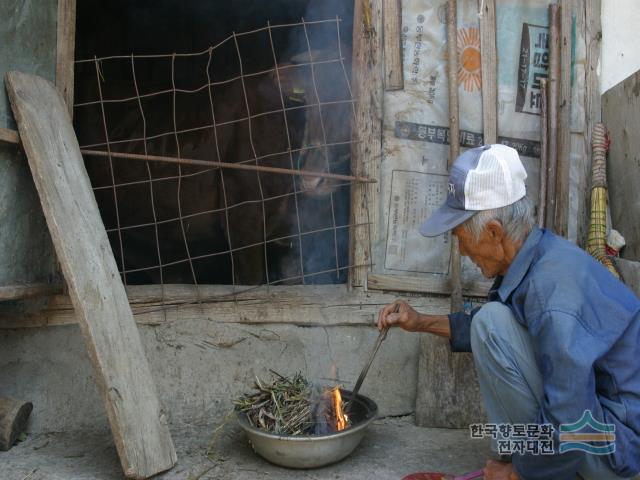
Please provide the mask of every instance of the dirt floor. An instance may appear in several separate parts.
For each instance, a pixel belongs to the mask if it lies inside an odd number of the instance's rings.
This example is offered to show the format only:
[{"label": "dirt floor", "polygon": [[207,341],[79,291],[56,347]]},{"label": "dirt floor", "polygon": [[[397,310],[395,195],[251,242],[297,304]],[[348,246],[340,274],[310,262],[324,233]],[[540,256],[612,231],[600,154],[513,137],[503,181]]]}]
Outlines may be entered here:
[{"label": "dirt floor", "polygon": [[[419,471],[443,471],[455,474],[460,474],[481,468],[490,454],[488,441],[470,439],[468,430],[446,430],[415,427],[413,416],[377,420],[355,452],[342,462],[323,468],[303,471],[286,469],[272,465],[254,454],[243,433],[236,425],[230,423],[221,430],[207,454],[215,426],[191,426],[172,431],[179,459],[177,465],[170,471],[154,478],[160,480],[203,480],[224,479],[243,480],[267,478],[289,480],[297,479],[328,480],[400,479],[407,474]],[[31,436],[8,452],[0,452],[1,478],[8,480],[111,480],[123,478],[113,442],[109,432],[99,433],[54,433]]]}]

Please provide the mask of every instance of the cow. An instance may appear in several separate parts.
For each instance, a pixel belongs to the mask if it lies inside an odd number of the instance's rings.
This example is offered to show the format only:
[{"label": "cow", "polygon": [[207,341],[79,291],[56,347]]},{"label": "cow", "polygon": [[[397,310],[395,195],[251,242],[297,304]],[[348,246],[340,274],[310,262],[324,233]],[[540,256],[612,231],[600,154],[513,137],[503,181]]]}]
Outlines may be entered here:
[{"label": "cow", "polygon": [[[244,285],[314,283],[338,283],[346,279],[350,187],[347,183],[314,176],[297,176],[210,167],[143,162],[116,158],[106,159],[85,155],[85,162],[117,262],[126,284],[169,283],[228,284]],[[77,106],[74,123],[81,146],[91,149],[237,163],[346,174],[350,173],[350,123],[353,107],[343,66],[337,61],[310,66],[309,59],[326,58],[324,52],[308,52],[266,73],[216,80],[207,65],[207,88],[186,92],[174,83],[170,92],[148,96],[140,87],[145,81],[144,75],[134,74],[135,93],[129,101]],[[128,88],[110,84],[106,74],[98,92],[104,100],[123,98]]]}]

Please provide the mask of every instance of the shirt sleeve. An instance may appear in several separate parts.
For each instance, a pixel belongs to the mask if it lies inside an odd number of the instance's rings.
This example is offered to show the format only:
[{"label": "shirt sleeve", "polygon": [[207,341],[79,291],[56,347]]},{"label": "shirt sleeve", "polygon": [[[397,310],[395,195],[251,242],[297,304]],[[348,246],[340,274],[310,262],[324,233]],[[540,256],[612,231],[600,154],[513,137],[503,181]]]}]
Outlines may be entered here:
[{"label": "shirt sleeve", "polygon": [[453,313],[448,315],[450,328],[450,344],[452,352],[471,352],[470,335],[470,330],[471,322],[473,317],[480,307],[476,307],[470,313],[462,312]]},{"label": "shirt sleeve", "polygon": [[583,451],[568,451],[560,454],[559,428],[561,424],[572,424],[578,422],[587,410],[591,412],[593,418],[602,422],[603,418],[602,408],[595,395],[595,376],[593,364],[606,350],[606,345],[583,326],[579,318],[571,314],[557,311],[547,311],[529,323],[528,328],[533,338],[536,354],[536,360],[543,377],[543,394],[536,422],[541,425],[550,424],[554,427],[553,440],[553,455],[536,455],[532,453],[514,454],[512,460],[517,473],[522,480],[574,480],[585,455]]}]

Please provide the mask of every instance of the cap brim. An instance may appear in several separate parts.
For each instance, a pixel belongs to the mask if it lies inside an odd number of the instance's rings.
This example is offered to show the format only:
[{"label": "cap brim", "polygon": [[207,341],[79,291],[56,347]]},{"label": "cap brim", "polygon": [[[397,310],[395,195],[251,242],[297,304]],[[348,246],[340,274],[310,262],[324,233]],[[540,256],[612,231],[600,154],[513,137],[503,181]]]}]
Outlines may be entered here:
[{"label": "cap brim", "polygon": [[449,231],[461,224],[478,212],[474,210],[463,210],[452,208],[445,203],[437,210],[420,226],[419,231],[423,236],[434,237]]}]

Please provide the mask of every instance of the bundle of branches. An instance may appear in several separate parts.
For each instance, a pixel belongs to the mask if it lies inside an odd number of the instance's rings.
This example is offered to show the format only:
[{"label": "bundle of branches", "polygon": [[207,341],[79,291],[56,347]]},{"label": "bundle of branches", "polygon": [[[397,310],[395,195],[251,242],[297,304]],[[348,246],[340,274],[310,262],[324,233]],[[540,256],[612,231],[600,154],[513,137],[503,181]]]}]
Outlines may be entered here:
[{"label": "bundle of branches", "polygon": [[234,401],[237,410],[244,413],[249,423],[254,427],[262,429],[275,434],[292,435],[309,435],[335,431],[335,414],[331,393],[336,388],[332,387],[322,387],[318,393],[306,378],[299,372],[290,378],[271,371],[274,376],[270,383],[265,382],[256,377],[254,387],[256,391],[242,396]]}]

